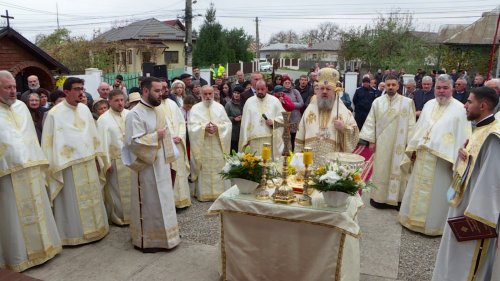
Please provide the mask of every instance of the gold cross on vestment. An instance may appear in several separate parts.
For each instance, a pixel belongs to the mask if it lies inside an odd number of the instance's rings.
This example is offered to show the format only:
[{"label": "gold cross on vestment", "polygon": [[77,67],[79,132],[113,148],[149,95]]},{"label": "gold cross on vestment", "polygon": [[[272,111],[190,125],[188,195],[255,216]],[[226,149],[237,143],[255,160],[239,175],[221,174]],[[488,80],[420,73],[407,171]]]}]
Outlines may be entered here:
[{"label": "gold cross on vestment", "polygon": [[282,112],[283,119],[283,123],[275,122],[275,128],[279,128],[282,127],[284,128],[282,137],[283,139],[284,144],[284,148],[282,156],[289,156],[289,150],[291,146],[291,137],[290,132],[291,128],[296,130],[298,128],[298,124],[296,123],[292,123],[290,122],[291,112]]}]

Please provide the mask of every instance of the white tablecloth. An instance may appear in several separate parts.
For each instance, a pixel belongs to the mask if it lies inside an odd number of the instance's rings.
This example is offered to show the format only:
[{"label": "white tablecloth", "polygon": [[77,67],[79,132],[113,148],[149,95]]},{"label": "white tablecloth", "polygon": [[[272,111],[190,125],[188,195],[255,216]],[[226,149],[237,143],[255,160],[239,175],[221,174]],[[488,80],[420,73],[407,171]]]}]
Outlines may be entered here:
[{"label": "white tablecloth", "polygon": [[221,273],[224,280],[238,281],[253,280],[263,281],[268,280],[279,281],[306,280],[310,281],[317,280],[354,281],[359,280],[360,271],[359,242],[360,229],[356,218],[358,210],[363,204],[360,196],[350,197],[346,206],[339,208],[329,208],[324,202],[321,194],[315,191],[312,195],[314,205],[305,207],[295,203],[288,205],[274,203],[270,200],[263,201],[255,199],[254,195],[239,194],[237,187],[233,186],[219,197],[209,209],[209,214],[221,214]]}]

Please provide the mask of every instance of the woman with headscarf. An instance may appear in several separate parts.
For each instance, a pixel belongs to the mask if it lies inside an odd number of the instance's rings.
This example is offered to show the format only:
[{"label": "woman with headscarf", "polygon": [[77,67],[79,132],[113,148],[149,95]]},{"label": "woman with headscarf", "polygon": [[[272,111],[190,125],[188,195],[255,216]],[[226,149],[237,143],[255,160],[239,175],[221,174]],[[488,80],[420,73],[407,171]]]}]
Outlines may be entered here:
[{"label": "woman with headscarf", "polygon": [[240,101],[240,95],[245,89],[241,86],[237,85],[233,90],[231,99],[226,103],[225,108],[227,114],[232,123],[231,147],[231,151],[238,151],[238,147],[240,131],[242,113],[242,109]]},{"label": "woman with headscarf", "polygon": [[43,114],[45,110],[42,111],[40,108],[40,99],[39,94],[35,92],[36,93],[30,93],[28,96],[28,108],[30,112],[35,128],[36,132],[39,142],[41,141],[41,137],[43,126]]},{"label": "woman with headscarf", "polygon": [[[285,95],[289,97],[292,101],[294,105],[294,108],[291,113],[290,122],[298,124],[301,120],[302,114],[300,111],[304,105],[304,103],[299,91],[292,86],[292,82],[290,76],[283,76],[283,86]],[[290,132],[292,148],[292,151],[294,151],[295,139],[296,133],[296,129],[291,129]]]}]

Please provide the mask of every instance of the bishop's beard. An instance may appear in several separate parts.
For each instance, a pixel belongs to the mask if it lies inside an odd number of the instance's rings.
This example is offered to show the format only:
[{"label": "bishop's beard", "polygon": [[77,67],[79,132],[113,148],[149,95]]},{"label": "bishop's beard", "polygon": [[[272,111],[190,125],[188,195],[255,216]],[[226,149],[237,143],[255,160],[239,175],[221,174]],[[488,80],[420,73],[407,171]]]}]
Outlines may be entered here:
[{"label": "bishop's beard", "polygon": [[203,100],[203,104],[207,107],[209,107],[213,104],[213,100],[211,99],[207,100]]},{"label": "bishop's beard", "polygon": [[325,97],[327,98],[325,98],[319,95],[317,97],[317,101],[318,109],[321,110],[332,110],[333,108],[334,103],[334,99],[332,98]]}]

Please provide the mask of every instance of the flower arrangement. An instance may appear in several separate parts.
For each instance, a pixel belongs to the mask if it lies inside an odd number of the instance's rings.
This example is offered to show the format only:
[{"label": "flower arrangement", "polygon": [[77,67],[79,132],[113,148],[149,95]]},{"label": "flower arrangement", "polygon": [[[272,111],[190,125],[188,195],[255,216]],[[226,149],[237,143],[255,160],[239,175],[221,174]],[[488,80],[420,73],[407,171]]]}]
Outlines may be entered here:
[{"label": "flower arrangement", "polygon": [[260,182],[262,175],[262,165],[263,159],[259,156],[255,156],[255,153],[251,153],[247,150],[238,153],[233,150],[230,155],[225,155],[226,164],[225,165],[220,173],[223,179],[227,179],[238,178],[244,179],[255,182]]},{"label": "flower arrangement", "polygon": [[349,170],[343,166],[336,163],[327,163],[326,165],[322,165],[315,169],[311,177],[313,183],[312,187],[321,192],[332,191],[337,191],[346,193],[352,196],[356,194],[360,189],[367,190],[375,186],[370,182],[364,182],[361,177],[361,169]]}]

